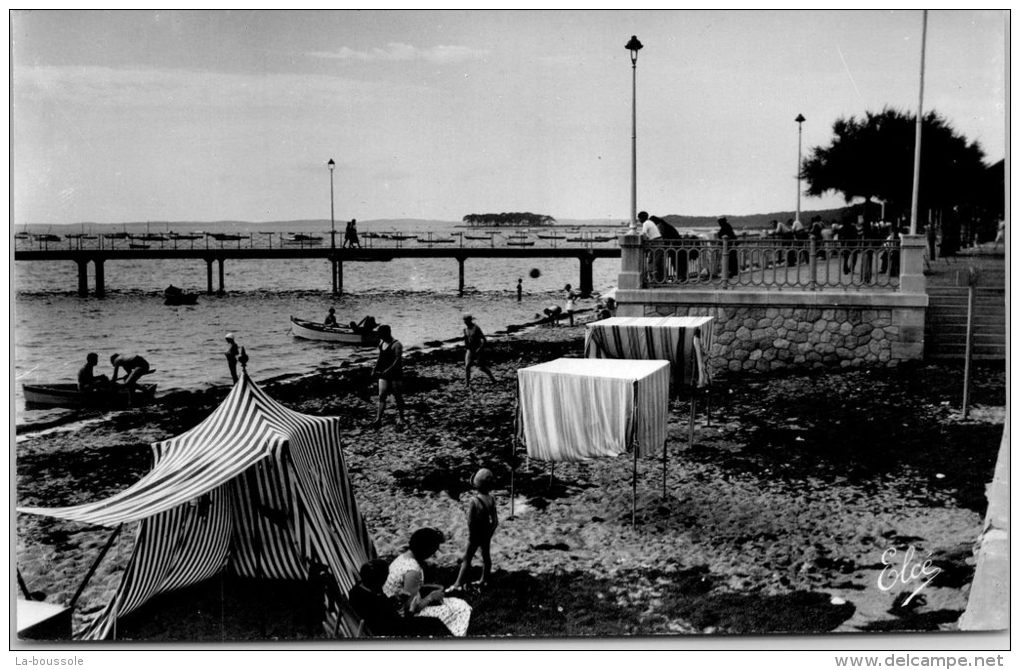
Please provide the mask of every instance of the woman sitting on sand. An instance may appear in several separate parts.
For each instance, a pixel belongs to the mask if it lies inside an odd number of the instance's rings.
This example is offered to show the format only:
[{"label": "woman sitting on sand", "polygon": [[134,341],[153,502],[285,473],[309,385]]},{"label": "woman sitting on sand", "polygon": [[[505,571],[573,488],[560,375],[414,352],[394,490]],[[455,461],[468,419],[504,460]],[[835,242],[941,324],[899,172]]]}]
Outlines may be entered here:
[{"label": "woman sitting on sand", "polygon": [[383,587],[383,591],[387,597],[400,596],[408,599],[407,607],[414,616],[433,617],[440,619],[455,636],[465,636],[468,628],[471,612],[470,604],[460,599],[445,597],[443,588],[438,585],[424,583],[424,562],[436,553],[445,538],[439,530],[432,528],[420,528],[413,533],[409,542],[409,549],[396,558],[390,565],[388,577]]}]

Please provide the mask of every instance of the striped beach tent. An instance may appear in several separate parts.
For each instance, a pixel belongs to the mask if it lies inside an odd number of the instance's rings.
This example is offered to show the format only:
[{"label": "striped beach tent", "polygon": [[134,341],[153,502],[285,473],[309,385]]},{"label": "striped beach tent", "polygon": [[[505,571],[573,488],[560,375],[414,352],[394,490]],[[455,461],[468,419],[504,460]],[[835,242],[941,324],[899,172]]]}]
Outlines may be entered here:
[{"label": "striped beach tent", "polygon": [[115,634],[116,621],[159,594],[201,582],[226,570],[238,577],[289,580],[325,579],[331,585],[324,624],[329,632],[352,636],[357,628],[342,597],[355,584],[361,564],[377,555],[353,495],[342,450],[339,421],[334,417],[316,417],[293,412],[272,399],[244,373],[220,406],[198,426],[175,438],[153,444],[155,467],[128,489],[101,501],[65,508],[22,508],[18,511],[110,527],[139,521],[134,549],[115,596],[79,636],[84,639],[108,639]]}]

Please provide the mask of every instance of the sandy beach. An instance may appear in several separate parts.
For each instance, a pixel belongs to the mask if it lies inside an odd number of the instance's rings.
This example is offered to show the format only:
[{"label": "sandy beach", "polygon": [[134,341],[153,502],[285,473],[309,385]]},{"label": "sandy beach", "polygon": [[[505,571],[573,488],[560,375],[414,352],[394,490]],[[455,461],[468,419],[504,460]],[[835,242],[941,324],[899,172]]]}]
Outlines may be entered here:
[{"label": "sandy beach", "polygon": [[[971,416],[964,422],[958,409],[963,366],[918,363],[891,369],[716,378],[708,417],[700,404],[694,446],[687,442],[688,402],[682,397],[671,404],[665,498],[659,459],[639,461],[636,526],[631,524],[631,459],[625,458],[549,466],[518,456],[513,519],[509,490],[516,369],[582,351],[584,325],[532,328],[491,337],[489,357],[496,384],[476,373],[471,394],[464,390],[461,348],[448,346],[408,356],[406,391],[409,425],[398,430],[391,403],[381,429],[370,428],[376,400],[368,366],[352,365],[302,378],[267,382],[258,376],[258,351],[252,351],[251,376],[279,401],[303,413],[341,416],[346,431],[345,451],[355,492],[382,559],[398,555],[414,528],[434,525],[448,538],[432,562],[433,578],[451,584],[467,537],[464,509],[470,477],[482,465],[494,471],[501,523],[493,540],[494,584],[486,590],[469,589],[465,597],[474,607],[469,636],[627,636],[953,630],[964,608],[973,572],[973,544],[981,530],[985,485],[991,478],[1004,420],[1005,372],[1002,366],[978,366],[974,372]],[[17,505],[62,506],[97,500],[129,486],[151,466],[149,443],[181,433],[202,420],[228,392],[224,387],[173,395],[149,408],[89,417],[70,426],[19,426],[17,453]],[[296,594],[270,585],[256,591],[220,579],[150,606],[123,622],[120,639],[193,641],[322,638],[322,631],[302,619]],[[30,588],[52,602],[67,603],[112,530],[17,514],[17,563]],[[931,560],[942,573],[905,607],[899,604],[914,587],[879,588],[885,549],[910,547]],[[134,530],[126,527],[77,604],[75,629],[95,615],[113,592],[131,551]]]}]

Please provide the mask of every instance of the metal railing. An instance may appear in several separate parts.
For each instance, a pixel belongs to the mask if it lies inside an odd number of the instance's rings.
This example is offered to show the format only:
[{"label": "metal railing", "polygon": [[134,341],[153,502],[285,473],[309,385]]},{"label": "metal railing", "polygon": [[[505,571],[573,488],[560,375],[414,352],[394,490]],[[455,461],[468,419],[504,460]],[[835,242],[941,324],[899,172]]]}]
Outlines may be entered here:
[{"label": "metal railing", "polygon": [[[131,235],[116,233],[62,236],[53,234],[14,235],[14,249],[18,251],[41,250],[111,250],[148,249],[161,250],[214,249],[331,248],[330,232],[294,235],[277,232],[259,232],[238,234],[173,234]],[[473,248],[533,247],[542,248],[605,248],[618,246],[617,237],[609,234],[597,235],[590,233],[566,233],[556,234],[551,231],[525,237],[509,233],[479,234],[474,231],[446,233],[424,232],[369,232],[361,232],[359,242],[362,248],[440,248],[444,247]],[[343,247],[342,233],[337,232],[336,249]]]},{"label": "metal railing", "polygon": [[742,239],[737,241],[686,239],[645,241],[642,248],[643,255],[642,278],[644,287],[686,286],[693,287],[795,289],[806,290],[829,289],[896,289],[899,285],[900,263],[900,246],[898,240],[862,240],[840,241]]}]

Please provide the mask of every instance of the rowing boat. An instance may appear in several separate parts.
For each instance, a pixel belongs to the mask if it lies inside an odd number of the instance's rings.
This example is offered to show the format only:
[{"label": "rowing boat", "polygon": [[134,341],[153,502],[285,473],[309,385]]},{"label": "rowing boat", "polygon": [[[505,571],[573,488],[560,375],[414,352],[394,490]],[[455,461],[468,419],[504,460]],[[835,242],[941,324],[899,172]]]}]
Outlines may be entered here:
[{"label": "rowing boat", "polygon": [[292,334],[296,337],[306,339],[321,341],[364,346],[375,346],[379,341],[379,336],[374,332],[357,332],[348,327],[334,327],[326,326],[320,323],[303,320],[290,316]]},{"label": "rowing boat", "polygon": [[[30,384],[24,383],[23,388],[26,409],[41,409],[53,407],[74,408],[90,407],[121,408],[129,406],[128,390],[123,384],[116,384],[108,390],[99,390],[84,394],[79,391],[76,383],[38,384]],[[153,400],[157,384],[138,384],[130,402],[131,406],[143,405]]]}]

